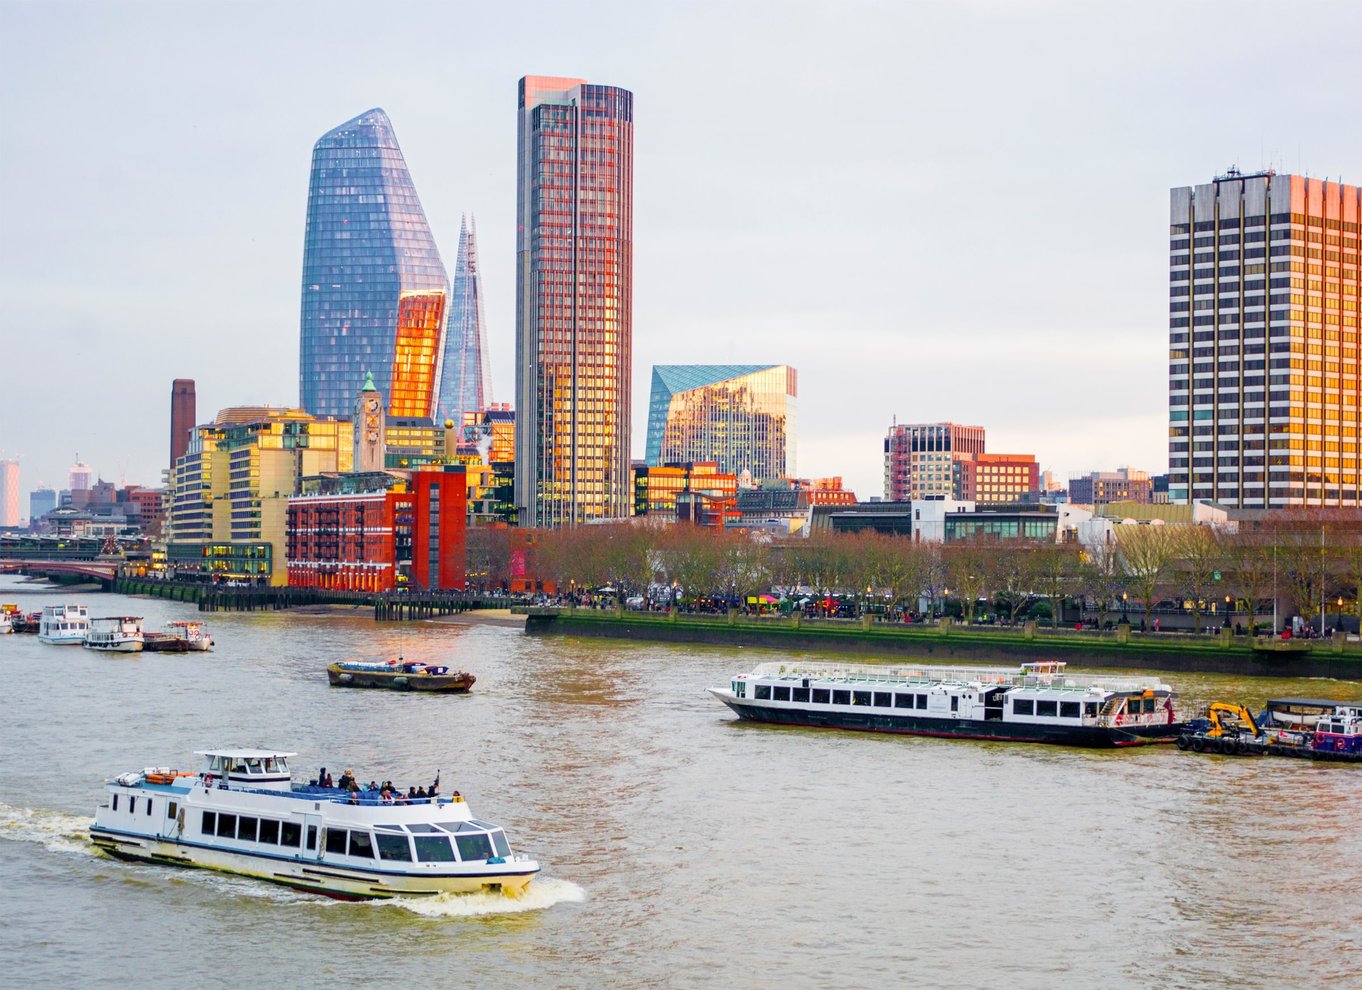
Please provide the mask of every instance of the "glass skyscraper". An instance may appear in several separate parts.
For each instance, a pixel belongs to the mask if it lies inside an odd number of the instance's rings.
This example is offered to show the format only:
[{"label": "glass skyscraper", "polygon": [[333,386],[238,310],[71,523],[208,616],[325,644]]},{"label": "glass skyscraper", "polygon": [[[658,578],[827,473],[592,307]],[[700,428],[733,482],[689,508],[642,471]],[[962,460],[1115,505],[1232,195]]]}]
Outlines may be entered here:
[{"label": "glass skyscraper", "polygon": [[524,526],[550,526],[629,516],[632,502],[630,463],[630,413],[632,338],[632,235],[633,97],[627,90],[574,79],[526,76],[519,83],[517,283],[516,452],[515,499]]},{"label": "glass skyscraper", "polygon": [[1209,500],[1243,508],[1305,506],[1362,507],[1362,460],[1359,456],[1359,431],[1362,427],[1362,351],[1359,347],[1359,227],[1362,223],[1362,188],[1313,178],[1269,172],[1245,175],[1233,169],[1209,183],[1170,190],[1169,499],[1174,502]]},{"label": "glass skyscraper", "polygon": [[348,418],[368,371],[389,403],[389,416],[434,417],[449,295],[447,276],[388,117],[377,107],[325,133],[313,148],[303,261],[300,349],[300,396],[302,408],[314,415]]},{"label": "glass skyscraper", "polygon": [[488,408],[492,400],[489,357],[486,346],[482,284],[477,255],[475,222],[467,217],[462,219],[453,283],[453,292],[447,331],[439,398],[440,416],[462,427],[465,414],[479,412]]},{"label": "glass skyscraper", "polygon": [[653,367],[645,461],[650,466],[682,462],[717,462],[719,472],[737,475],[747,470],[755,483],[794,475],[796,370],[785,365],[677,365]]}]

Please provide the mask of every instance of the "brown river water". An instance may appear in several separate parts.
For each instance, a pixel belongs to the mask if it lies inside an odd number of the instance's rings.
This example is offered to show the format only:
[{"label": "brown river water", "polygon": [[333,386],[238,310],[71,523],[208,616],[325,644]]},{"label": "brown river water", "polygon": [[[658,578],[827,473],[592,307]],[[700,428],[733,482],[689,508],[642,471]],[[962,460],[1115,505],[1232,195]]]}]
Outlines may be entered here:
[{"label": "brown river water", "polygon": [[[218,648],[210,654],[106,656],[21,636],[0,636],[0,898],[0,982],[17,987],[347,987],[372,980],[419,987],[948,987],[952,988],[1362,986],[1362,767],[1185,754],[1170,746],[1115,752],[744,725],[704,691],[777,651],[527,636],[513,626],[374,622],[369,616],[274,613],[208,615]],[[351,905],[202,871],[115,862],[93,852],[85,834],[106,777],[150,765],[190,766],[196,748],[266,745],[296,752],[295,775],[350,767],[360,776],[421,785],[440,770],[443,790],[460,789],[478,817],[504,825],[515,850],[535,856],[545,869],[521,900],[492,895]],[[334,658],[398,655],[470,669],[479,680],[468,697],[436,697],[329,688],[323,667]],[[1186,705],[1222,698],[1258,707],[1269,696],[1303,694],[1362,699],[1362,683],[1169,675]],[[0,577],[0,599],[27,607],[83,599],[94,615],[143,614],[150,630],[173,618],[199,617],[190,605],[109,595],[46,592]]]}]

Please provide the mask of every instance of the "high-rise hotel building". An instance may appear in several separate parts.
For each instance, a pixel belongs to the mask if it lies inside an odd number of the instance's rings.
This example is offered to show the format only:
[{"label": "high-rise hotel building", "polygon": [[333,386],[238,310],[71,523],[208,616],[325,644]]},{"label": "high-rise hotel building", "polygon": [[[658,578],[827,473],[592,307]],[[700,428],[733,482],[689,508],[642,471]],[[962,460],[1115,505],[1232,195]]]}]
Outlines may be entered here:
[{"label": "high-rise hotel building", "polygon": [[300,390],[302,409],[315,416],[350,417],[353,400],[371,371],[378,389],[387,397],[389,417],[427,418],[436,415],[449,292],[447,276],[388,117],[377,107],[325,133],[313,150],[304,247],[300,340]]},{"label": "high-rise hotel building", "polygon": [[1359,222],[1362,218],[1362,188],[1323,180],[1266,172],[1246,176],[1233,169],[1209,183],[1170,190],[1169,501],[1209,500],[1252,509],[1294,505],[1362,507],[1358,443],[1362,366],[1358,350]]},{"label": "high-rise hotel building", "polygon": [[519,81],[516,422],[515,500],[523,525],[537,527],[629,516],[631,507],[630,418],[632,335],[632,280],[633,98],[630,91],[577,79],[527,76]]}]

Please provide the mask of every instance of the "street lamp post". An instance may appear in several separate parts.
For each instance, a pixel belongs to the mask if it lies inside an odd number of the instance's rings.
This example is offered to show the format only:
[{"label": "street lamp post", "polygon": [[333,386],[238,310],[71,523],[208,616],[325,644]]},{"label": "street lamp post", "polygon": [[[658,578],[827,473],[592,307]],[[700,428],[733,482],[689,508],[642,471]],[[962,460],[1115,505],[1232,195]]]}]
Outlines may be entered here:
[{"label": "street lamp post", "polygon": [[1229,628],[1231,624],[1231,615],[1233,599],[1232,596],[1227,594],[1225,598],[1226,607],[1225,612],[1224,627]]},{"label": "street lamp post", "polygon": [[1122,622],[1125,624],[1129,624],[1128,613],[1128,592],[1122,591]]}]

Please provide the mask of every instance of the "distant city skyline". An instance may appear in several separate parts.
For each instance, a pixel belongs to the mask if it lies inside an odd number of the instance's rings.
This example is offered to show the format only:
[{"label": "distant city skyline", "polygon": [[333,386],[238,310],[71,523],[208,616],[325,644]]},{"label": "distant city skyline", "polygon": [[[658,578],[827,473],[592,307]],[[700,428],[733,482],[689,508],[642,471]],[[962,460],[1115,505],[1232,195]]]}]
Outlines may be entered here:
[{"label": "distant city skyline", "polygon": [[[327,125],[379,105],[392,116],[429,225],[448,262],[461,213],[476,212],[494,394],[510,399],[514,380],[515,129],[507,123],[506,91],[532,69],[618,83],[635,93],[648,124],[638,134],[631,455],[643,457],[648,368],[655,364],[758,363],[777,355],[800,369],[800,473],[843,476],[863,499],[882,491],[882,440],[889,421],[983,423],[996,449],[1032,451],[1058,479],[1125,465],[1162,474],[1168,456],[1168,190],[1240,167],[1357,180],[1362,138],[1355,126],[1357,4],[1323,0],[1284,18],[1278,5],[1218,2],[1114,6],[1071,3],[815,4],[660,7],[586,2],[580,18],[543,4],[473,8],[409,2],[392,18],[349,0],[274,5],[54,1],[0,4],[0,93],[8,136],[0,156],[0,296],[8,348],[62,355],[60,376],[12,375],[0,393],[0,447],[22,461],[25,483],[61,486],[75,450],[106,479],[158,486],[166,457],[166,386],[178,376],[196,379],[201,419],[228,405],[297,403],[299,292],[310,146]],[[464,38],[458,60],[393,60],[374,53],[409,50],[413,24],[429,35]],[[1310,100],[1263,68],[1294,49],[1311,51]],[[1236,93],[1211,115],[1188,100],[1212,79],[1236,79]]]}]

